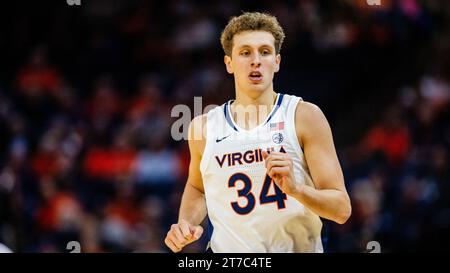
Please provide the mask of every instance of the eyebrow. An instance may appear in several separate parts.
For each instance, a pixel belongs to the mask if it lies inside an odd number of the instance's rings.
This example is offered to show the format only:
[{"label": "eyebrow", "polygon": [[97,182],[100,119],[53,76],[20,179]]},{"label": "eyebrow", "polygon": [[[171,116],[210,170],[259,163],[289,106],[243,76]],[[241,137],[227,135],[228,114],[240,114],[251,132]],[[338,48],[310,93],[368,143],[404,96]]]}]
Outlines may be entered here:
[{"label": "eyebrow", "polygon": [[[274,46],[267,44],[261,44],[263,45],[259,45],[255,46],[258,48],[265,47],[271,48],[275,48]],[[238,47],[240,49],[248,47],[250,47],[250,48],[254,46],[251,45],[245,44]]]}]

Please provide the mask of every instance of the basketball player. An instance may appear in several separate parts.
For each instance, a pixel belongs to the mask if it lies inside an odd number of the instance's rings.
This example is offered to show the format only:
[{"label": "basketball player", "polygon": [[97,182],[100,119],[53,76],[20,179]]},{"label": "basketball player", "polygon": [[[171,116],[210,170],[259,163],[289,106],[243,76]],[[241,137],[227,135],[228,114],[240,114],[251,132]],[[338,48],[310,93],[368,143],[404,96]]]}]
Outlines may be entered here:
[{"label": "basketball player", "polygon": [[208,246],[212,252],[324,252],[321,240],[322,217],[340,224],[345,223],[351,214],[350,200],[345,187],[343,175],[335,150],[330,127],[322,111],[316,105],[303,101],[298,97],[275,92],[273,88],[273,78],[280,66],[280,50],[284,37],[284,33],[276,18],[267,14],[252,12],[232,18],[222,32],[221,41],[225,54],[224,60],[228,73],[234,75],[236,98],[192,120],[189,130],[189,143],[191,158],[188,177],[181,202],[178,223],[172,225],[165,239],[166,245],[174,252],[179,252],[185,246],[199,239],[203,232],[201,225],[207,214],[213,231]]}]

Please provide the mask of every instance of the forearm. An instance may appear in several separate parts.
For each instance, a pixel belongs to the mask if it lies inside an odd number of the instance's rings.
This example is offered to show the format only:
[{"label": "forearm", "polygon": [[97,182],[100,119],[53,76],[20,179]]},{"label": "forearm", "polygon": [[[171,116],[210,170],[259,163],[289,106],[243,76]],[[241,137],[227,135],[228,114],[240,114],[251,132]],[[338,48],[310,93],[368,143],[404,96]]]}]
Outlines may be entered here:
[{"label": "forearm", "polygon": [[309,186],[302,185],[297,192],[292,196],[313,212],[322,217],[336,222],[340,224],[345,223],[351,214],[351,206],[349,198],[347,194],[341,191],[334,189],[325,189],[319,190]]},{"label": "forearm", "polygon": [[206,216],[207,212],[206,207],[206,203],[205,199],[204,194],[194,187],[188,183],[187,183],[184,191],[181,203],[179,215],[179,220],[183,219],[193,225],[200,225]]}]

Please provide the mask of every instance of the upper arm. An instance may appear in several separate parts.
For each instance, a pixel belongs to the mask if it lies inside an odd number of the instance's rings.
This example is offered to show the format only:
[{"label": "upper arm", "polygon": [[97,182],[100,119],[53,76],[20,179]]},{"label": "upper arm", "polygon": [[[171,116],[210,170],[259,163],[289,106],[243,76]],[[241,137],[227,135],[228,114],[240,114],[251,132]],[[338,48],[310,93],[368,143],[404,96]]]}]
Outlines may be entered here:
[{"label": "upper arm", "polygon": [[189,126],[188,141],[189,144],[190,156],[189,173],[187,183],[204,193],[204,190],[202,176],[200,170],[200,164],[202,156],[206,142],[206,115],[201,115],[194,118],[191,122]]},{"label": "upper arm", "polygon": [[320,108],[311,103],[305,102],[299,102],[297,106],[295,119],[297,135],[300,143],[302,144],[307,164],[314,183],[317,189],[334,189],[346,192],[342,170],[337,156],[333,140],[331,129],[327,120]]}]

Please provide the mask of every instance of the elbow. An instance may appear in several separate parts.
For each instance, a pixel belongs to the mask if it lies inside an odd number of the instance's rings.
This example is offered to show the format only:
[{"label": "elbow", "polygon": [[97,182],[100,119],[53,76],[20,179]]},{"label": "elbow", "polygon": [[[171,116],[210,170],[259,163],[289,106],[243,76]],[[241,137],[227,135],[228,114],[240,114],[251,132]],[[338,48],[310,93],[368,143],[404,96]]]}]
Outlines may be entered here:
[{"label": "elbow", "polygon": [[341,224],[341,225],[346,223],[350,217],[352,212],[351,204],[349,199],[340,207],[342,208],[335,220],[336,223]]},{"label": "elbow", "polygon": [[351,208],[347,211],[343,212],[339,215],[335,221],[339,224],[343,225],[344,224],[345,224],[350,217],[351,215]]}]

